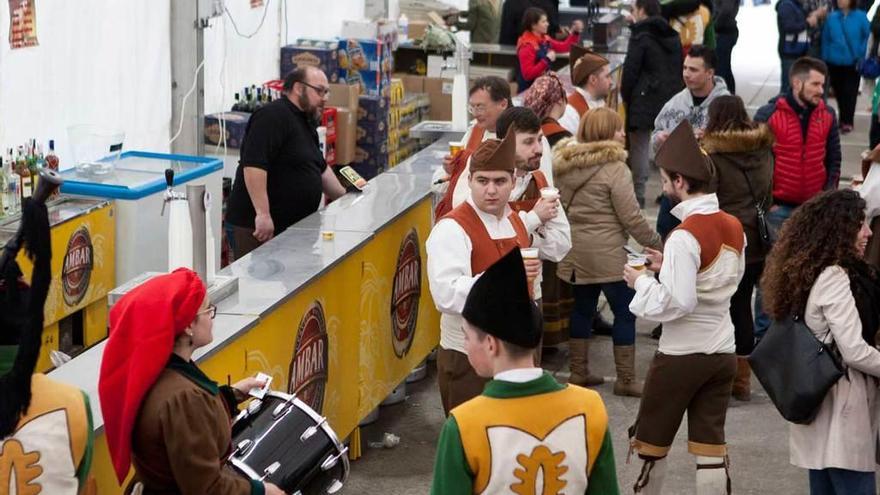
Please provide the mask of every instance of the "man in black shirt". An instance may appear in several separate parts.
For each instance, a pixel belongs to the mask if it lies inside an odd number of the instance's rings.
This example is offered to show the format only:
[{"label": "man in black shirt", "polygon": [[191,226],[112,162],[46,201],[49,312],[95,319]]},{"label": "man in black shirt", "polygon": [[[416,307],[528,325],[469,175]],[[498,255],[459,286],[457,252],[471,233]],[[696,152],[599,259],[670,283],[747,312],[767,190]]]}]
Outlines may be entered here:
[{"label": "man in black shirt", "polygon": [[253,113],[248,123],[241,147],[239,164],[227,208],[226,221],[233,226],[235,258],[241,257],[318,209],[323,192],[331,201],[343,195],[345,190],[326,163],[320,149],[316,128],[320,120],[329,91],[329,84],[325,74],[315,67],[297,68],[285,78],[283,97],[268,104]]}]

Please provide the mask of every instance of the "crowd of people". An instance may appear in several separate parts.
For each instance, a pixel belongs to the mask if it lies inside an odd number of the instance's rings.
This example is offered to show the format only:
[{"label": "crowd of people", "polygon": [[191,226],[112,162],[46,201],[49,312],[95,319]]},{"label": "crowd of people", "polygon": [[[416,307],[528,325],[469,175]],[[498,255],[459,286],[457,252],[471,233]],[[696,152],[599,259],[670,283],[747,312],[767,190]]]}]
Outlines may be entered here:
[{"label": "crowd of people", "polygon": [[[519,53],[522,106],[514,106],[508,80],[480,77],[470,87],[468,109],[474,118],[459,152],[444,157],[434,176],[435,223],[426,244],[429,291],[441,315],[437,379],[445,421],[438,441],[432,493],[579,493],[613,495],[621,491],[611,439],[624,434],[642,464],[638,477],[625,482],[638,494],[663,494],[668,454],[686,413],[688,450],[694,457],[696,494],[712,495],[732,492],[725,423],[729,402],[751,400],[751,356],[770,327],[788,319],[800,320],[841,363],[843,377],[831,385],[804,423],[790,424],[790,463],[807,470],[811,494],[874,495],[880,419],[880,240],[871,236],[880,221],[880,90],[875,89],[871,151],[864,158],[861,190],[840,189],[841,162],[840,135],[851,131],[859,78],[854,61],[878,49],[870,40],[880,22],[868,23],[863,3],[841,0],[834,6],[790,0],[778,2],[783,91],[750,117],[736,90],[729,57],[738,37],[735,2],[637,0],[620,90],[626,117],[607,105],[612,87],[609,60],[578,45],[583,23],[560,29],[553,2],[474,0],[471,15],[498,18],[480,36],[513,37]],[[230,421],[251,390],[265,384],[253,377],[221,387],[193,363],[193,352],[211,342],[214,313],[203,283],[192,270],[180,269],[133,288],[113,306],[98,386],[107,445],[116,477],[136,493],[281,494],[279,486],[234,474],[223,465],[230,452]],[[0,253],[3,280],[0,323],[14,331],[3,334],[0,385],[0,425],[4,455],[34,440],[64,464],[46,464],[42,483],[53,493],[93,493],[90,406],[80,391],[34,374],[50,274],[47,211],[42,202],[28,199],[22,235],[35,262],[31,289],[21,298],[14,247]],[[322,193],[331,200],[345,193],[318,150],[313,120],[328,98],[328,78],[317,68],[300,68],[285,77],[283,98],[255,113],[247,128],[228,215],[241,256],[313,211]],[[627,432],[613,432],[602,398],[591,388],[606,380],[590,370],[591,357],[608,349],[592,336],[603,324],[596,307],[603,293],[615,318],[608,329],[616,372],[612,394],[641,402]],[[643,383],[637,376],[636,318],[663,325]],[[564,384],[541,368],[542,349],[567,339],[569,378]],[[656,167],[663,190],[656,227],[645,218],[646,183]],[[571,95],[551,66],[556,52],[570,51]],[[826,102],[828,85],[836,93],[839,116]],[[63,410],[67,430],[50,415]]]},{"label": "crowd of people", "polygon": [[[620,90],[627,119],[606,105],[611,86],[608,60],[575,44],[569,49],[572,92],[567,98],[559,75],[548,69],[530,81],[519,108],[506,101],[490,118],[478,114],[464,153],[447,157],[436,173],[436,194],[442,206],[427,245],[429,287],[443,319],[438,374],[447,419],[438,448],[433,493],[480,493],[494,486],[516,485],[543,445],[577,474],[550,480],[575,483],[577,493],[617,493],[620,489],[603,441],[580,443],[585,437],[612,435],[598,395],[584,395],[578,407],[588,411],[576,437],[564,436],[575,405],[561,406],[564,396],[605,382],[590,369],[590,356],[608,351],[593,338],[599,296],[604,293],[614,317],[610,332],[616,375],[612,394],[641,400],[629,434],[631,450],[642,460],[640,475],[632,481],[635,493],[662,494],[670,447],[685,414],[688,418],[688,451],[695,456],[697,494],[730,493],[731,478],[724,425],[730,399],[751,400],[750,356],[769,327],[790,317],[801,318],[819,339],[838,350],[847,377],[831,387],[809,424],[791,424],[791,463],[808,470],[811,494],[873,494],[878,435],[876,331],[880,331],[880,272],[872,255],[871,220],[877,213],[877,189],[839,189],[841,164],[840,135],[851,130],[852,115],[846,95],[845,60],[809,57],[807,49],[784,62],[786,86],[751,118],[735,89],[728,48],[736,39],[735,10],[700,36],[676,26],[704,22],[725,9],[676,5],[675,21],[656,0],[637,0]],[[566,388],[540,369],[541,327],[568,317],[569,376]],[[532,300],[530,318],[486,301],[510,289],[489,288],[503,267],[521,266],[527,288],[518,295]],[[809,25],[822,23],[822,53],[841,56],[843,31],[827,23],[857,26],[858,7],[841,4],[834,10],[817,9]],[[649,364],[644,384],[637,377],[635,318],[662,324],[658,350]],[[659,170],[663,191],[656,228],[645,219],[645,184],[654,167]],[[484,77],[471,88],[471,108],[492,81]],[[825,102],[830,79],[841,117]],[[877,164],[865,169],[866,184],[878,181]],[[545,265],[525,254],[534,247]],[[531,409],[539,400],[559,406]],[[865,162],[880,159],[879,148]],[[478,315],[468,308],[487,305]],[[541,25],[532,35],[548,35]],[[493,433],[496,429],[530,435]],[[566,299],[571,311],[559,311]]]}]

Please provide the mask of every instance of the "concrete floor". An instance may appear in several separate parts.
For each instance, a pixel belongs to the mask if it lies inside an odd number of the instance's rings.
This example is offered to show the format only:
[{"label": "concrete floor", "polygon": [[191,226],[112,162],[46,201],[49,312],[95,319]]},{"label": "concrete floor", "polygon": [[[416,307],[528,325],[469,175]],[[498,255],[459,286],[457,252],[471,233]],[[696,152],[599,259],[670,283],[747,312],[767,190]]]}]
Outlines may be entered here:
[{"label": "concrete floor", "polygon": [[[424,494],[430,490],[436,441],[444,419],[436,386],[436,376],[432,363],[427,379],[409,386],[407,400],[401,404],[381,408],[380,420],[363,429],[364,456],[354,463],[343,493]],[[729,444],[734,494],[807,494],[806,472],[788,463],[788,427],[753,378],[753,400],[746,403],[731,401],[726,430]],[[738,92],[752,113],[779,91],[779,63],[775,54],[776,40],[775,12],[772,6],[746,7],[741,9],[738,19],[741,32],[733,60]],[[611,394],[614,372],[610,337],[598,337],[591,358],[592,369],[609,378],[611,382],[597,388],[604,400],[609,413],[621,492],[630,494],[641,464],[637,461],[626,465],[628,442],[626,432],[635,417],[639,404],[638,399],[617,397]],[[870,87],[865,89],[857,107],[856,130],[842,139],[844,160],[841,184],[846,185],[859,170],[859,154],[867,147],[870,112]],[[694,459],[686,450],[686,423],[683,423],[670,455],[665,494],[688,494],[694,492]],[[641,320],[638,324],[638,373],[642,378],[657,344],[647,336],[652,324]],[[545,357],[545,366],[563,382],[568,378],[566,345],[562,345],[558,353]],[[370,448],[368,443],[380,440],[385,431],[401,436],[401,443],[394,449]],[[660,192],[659,177],[655,172],[648,187],[648,197],[653,199]],[[645,214],[653,223],[657,207],[651,204]]]}]

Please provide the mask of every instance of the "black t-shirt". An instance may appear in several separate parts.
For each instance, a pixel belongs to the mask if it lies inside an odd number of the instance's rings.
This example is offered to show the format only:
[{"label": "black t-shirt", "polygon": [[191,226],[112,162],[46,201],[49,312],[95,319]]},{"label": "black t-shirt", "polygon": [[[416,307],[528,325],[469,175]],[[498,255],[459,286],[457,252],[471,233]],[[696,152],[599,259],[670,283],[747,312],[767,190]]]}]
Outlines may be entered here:
[{"label": "black t-shirt", "polygon": [[319,147],[318,134],[310,118],[286,98],[279,98],[253,113],[247,125],[240,152],[240,160],[231,194],[228,201],[226,219],[230,224],[247,228],[254,228],[255,210],[244,181],[244,167],[256,167],[267,171],[267,189],[270,212],[275,228],[276,235],[317,210],[322,193],[322,182],[321,177],[327,166]]},{"label": "black t-shirt", "polygon": [[708,94],[707,96],[700,97],[694,96],[692,93],[693,102],[695,107],[702,105],[702,103],[708,98]]}]

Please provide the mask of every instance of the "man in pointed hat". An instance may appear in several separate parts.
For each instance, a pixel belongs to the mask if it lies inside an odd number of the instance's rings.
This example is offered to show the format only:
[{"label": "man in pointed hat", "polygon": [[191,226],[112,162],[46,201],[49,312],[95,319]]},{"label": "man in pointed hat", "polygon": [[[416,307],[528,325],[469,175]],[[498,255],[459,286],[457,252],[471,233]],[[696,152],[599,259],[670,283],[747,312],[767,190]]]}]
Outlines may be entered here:
[{"label": "man in pointed hat", "polygon": [[491,378],[482,394],[453,409],[442,430],[438,445],[432,495],[483,493],[576,493],[614,495],[619,493],[611,438],[608,427],[608,416],[600,396],[594,391],[574,385],[561,385],[548,373],[533,365],[532,356],[541,339],[541,314],[528,292],[526,271],[519,250],[513,249],[484,271],[472,286],[463,308],[465,346],[469,362],[479,376]]},{"label": "man in pointed hat", "polygon": [[[426,243],[428,280],[434,302],[441,314],[440,347],[437,360],[438,380],[444,410],[447,414],[452,408],[481,393],[486,380],[476,374],[467,361],[465,348],[461,312],[471,287],[483,272],[510,249],[540,247],[546,241],[527,227],[522,214],[518,214],[511,209],[508,203],[513,188],[516,157],[516,144],[515,133],[508,133],[504,140],[491,139],[484,142],[477,148],[471,160],[469,178],[471,193],[467,200],[437,222]],[[530,280],[536,280],[541,274],[541,261],[536,258],[525,261]],[[550,215],[558,214],[558,205],[552,205]]]},{"label": "man in pointed hat", "polygon": [[558,123],[572,134],[576,136],[582,115],[589,109],[604,107],[606,99],[610,92],[612,84],[609,61],[597,53],[573,44],[570,54],[570,68],[571,80],[575,90],[568,98],[568,104],[564,113]]},{"label": "man in pointed hat", "polygon": [[[688,415],[688,450],[696,456],[696,494],[711,495],[729,493],[728,462],[724,431],[725,417],[736,369],[734,329],[729,310],[730,303],[745,269],[745,235],[739,219],[720,210],[717,196],[707,192],[714,168],[707,154],[701,150],[689,123],[685,120],[673,130],[656,155],[664,192],[676,204],[671,213],[683,222],[668,236],[662,253],[648,249],[649,267],[624,267],[624,279],[636,292],[629,309],[636,316],[664,324],[664,330],[647,376],[637,421],[630,431],[632,447],[645,462],[635,488],[636,493],[661,494],[666,469],[666,456],[686,410]],[[655,279],[652,272],[659,272],[659,280]]]}]

